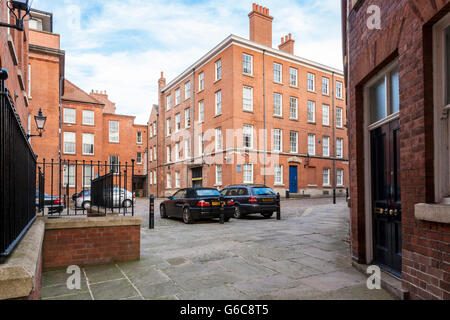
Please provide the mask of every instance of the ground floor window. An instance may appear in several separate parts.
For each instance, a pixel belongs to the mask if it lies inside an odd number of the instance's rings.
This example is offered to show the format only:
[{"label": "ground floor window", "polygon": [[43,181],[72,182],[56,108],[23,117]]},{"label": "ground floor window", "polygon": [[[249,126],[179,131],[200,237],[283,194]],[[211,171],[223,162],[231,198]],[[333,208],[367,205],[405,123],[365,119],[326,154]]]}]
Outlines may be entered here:
[{"label": "ground floor window", "polygon": [[323,186],[330,186],[330,170],[329,168],[325,168],[324,170],[323,168]]},{"label": "ground floor window", "polygon": [[337,169],[337,185],[338,187],[342,187],[344,184],[344,170],[342,169]]},{"label": "ground floor window", "polygon": [[93,179],[94,175],[94,167],[90,165],[86,165],[83,169],[83,179],[84,187],[91,187],[91,183]]},{"label": "ground floor window", "polygon": [[275,185],[282,185],[283,183],[283,166],[281,165],[276,165],[274,174],[275,178],[274,181]]},{"label": "ground floor window", "polygon": [[217,165],[216,168],[216,184],[217,186],[221,186],[222,184],[223,170],[222,165]]},{"label": "ground floor window", "polygon": [[172,188],[171,175],[169,172],[167,175],[167,188],[170,189]]},{"label": "ground floor window", "polygon": [[175,175],[175,188],[180,188],[181,184],[181,176],[180,172],[176,172]]},{"label": "ground floor window", "polygon": [[110,169],[110,173],[111,172],[115,174],[118,174],[119,172],[119,157],[117,156],[109,156]]},{"label": "ground floor window", "polygon": [[248,164],[244,164],[244,171],[243,173],[244,179],[243,183],[246,184],[252,184],[253,182],[253,164],[246,163]]},{"label": "ground floor window", "polygon": [[68,186],[67,185],[71,188],[75,187],[76,179],[76,166],[74,165],[68,165],[70,166],[64,165],[63,170],[63,186],[64,188]]}]

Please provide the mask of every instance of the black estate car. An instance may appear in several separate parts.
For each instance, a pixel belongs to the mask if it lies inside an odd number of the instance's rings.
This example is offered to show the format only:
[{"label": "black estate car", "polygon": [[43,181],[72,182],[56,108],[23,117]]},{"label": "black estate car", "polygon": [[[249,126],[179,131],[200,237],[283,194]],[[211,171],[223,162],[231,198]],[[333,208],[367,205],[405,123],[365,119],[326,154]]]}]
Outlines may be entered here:
[{"label": "black estate car", "polygon": [[[51,196],[45,193],[44,194],[44,208],[48,208],[48,214],[62,213],[64,211],[65,207],[63,203],[59,197],[57,196]],[[39,208],[39,197],[40,193],[39,190],[36,190],[36,207]]]},{"label": "black estate car", "polygon": [[280,207],[279,195],[269,187],[262,185],[233,185],[222,190],[221,193],[225,198],[228,203],[233,202],[235,207],[234,218],[239,219],[247,215],[254,214],[260,214],[266,218],[271,218],[273,215]]},{"label": "black estate car", "polygon": [[[187,189],[182,189],[177,192],[166,201],[163,202],[160,207],[161,218],[165,219],[169,217],[182,218],[185,224],[193,224],[196,220],[220,218],[222,202],[223,198],[218,190],[209,188],[189,188]],[[234,203],[224,203],[225,218],[225,222],[228,222],[233,215],[234,209],[233,207]]]}]

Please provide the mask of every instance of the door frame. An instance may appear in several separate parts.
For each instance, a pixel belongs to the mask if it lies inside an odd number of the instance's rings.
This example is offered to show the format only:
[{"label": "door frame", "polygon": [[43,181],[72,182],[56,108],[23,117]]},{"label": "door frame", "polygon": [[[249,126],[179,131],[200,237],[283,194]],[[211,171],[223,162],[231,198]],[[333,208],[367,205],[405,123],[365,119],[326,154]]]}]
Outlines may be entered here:
[{"label": "door frame", "polygon": [[[387,117],[375,123],[370,124],[370,117],[369,88],[378,81],[379,81],[381,76],[395,69],[398,65],[398,60],[396,59],[376,74],[364,86],[363,99],[364,109],[363,107],[364,117],[364,168],[365,216],[366,264],[371,264],[374,260],[373,216],[372,181],[371,159],[372,159],[370,134],[373,130],[393,121],[400,118],[400,112],[388,115]],[[386,97],[390,97],[390,87],[387,82],[386,89]],[[390,99],[387,98],[387,107],[389,110]]]}]

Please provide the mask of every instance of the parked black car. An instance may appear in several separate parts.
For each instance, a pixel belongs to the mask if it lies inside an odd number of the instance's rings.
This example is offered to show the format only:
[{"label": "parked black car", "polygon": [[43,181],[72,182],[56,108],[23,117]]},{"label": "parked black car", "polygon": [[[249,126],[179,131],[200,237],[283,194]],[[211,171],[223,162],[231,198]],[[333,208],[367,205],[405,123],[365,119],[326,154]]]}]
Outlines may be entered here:
[{"label": "parked black car", "polygon": [[78,198],[85,196],[90,195],[90,190],[84,190],[86,191],[81,191],[72,195],[72,199],[75,203],[76,202]]},{"label": "parked black car", "polygon": [[233,216],[237,219],[240,219],[247,215],[254,214],[260,214],[266,218],[271,218],[276,211],[280,208],[280,204],[279,195],[275,193],[275,191],[268,187],[263,185],[232,185],[222,190],[221,193],[225,198],[228,203],[234,202],[235,211]]},{"label": "parked black car", "polygon": [[[44,208],[48,208],[48,214],[61,213],[64,211],[65,207],[63,203],[59,197],[57,196],[51,196],[47,194],[44,193]],[[40,191],[36,190],[36,207],[39,208],[39,192]]]},{"label": "parked black car", "polygon": [[[165,219],[169,217],[182,218],[185,224],[193,224],[196,220],[207,219],[211,219],[220,218],[222,202],[223,198],[218,190],[209,188],[189,188],[185,189],[182,189],[177,192],[166,201],[163,202],[160,207],[161,218]],[[233,203],[224,203],[225,209],[225,222],[228,222],[232,216],[234,211]]]}]

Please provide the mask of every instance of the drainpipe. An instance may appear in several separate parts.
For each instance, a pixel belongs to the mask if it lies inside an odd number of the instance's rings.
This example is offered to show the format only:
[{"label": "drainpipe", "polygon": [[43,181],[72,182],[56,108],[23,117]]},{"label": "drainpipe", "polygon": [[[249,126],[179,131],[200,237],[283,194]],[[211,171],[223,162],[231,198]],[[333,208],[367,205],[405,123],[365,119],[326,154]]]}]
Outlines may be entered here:
[{"label": "drainpipe", "polygon": [[335,116],[336,118],[335,111],[335,74],[333,71],[332,76],[332,94],[333,124],[333,204],[336,204],[336,185],[337,181],[336,172],[336,121]]},{"label": "drainpipe", "polygon": [[267,181],[266,174],[267,152],[267,142],[266,121],[266,79],[265,64],[265,60],[266,50],[263,50],[263,106],[264,112],[263,110],[264,124],[264,184],[265,186]]},{"label": "drainpipe", "polygon": [[160,125],[160,113],[161,107],[159,106],[157,110],[157,120],[156,124],[157,128],[156,132],[157,146],[156,150],[157,158],[156,174],[157,176],[156,191],[157,197],[160,197],[159,192],[159,188],[158,177],[160,165],[159,166],[160,160],[160,154],[158,154],[159,150],[159,141],[160,133],[159,135]]},{"label": "drainpipe", "polygon": [[[192,73],[192,84],[191,88],[192,92],[192,108],[191,125],[192,129],[191,146],[190,145],[191,151],[191,157],[190,162],[193,163],[195,158],[195,140],[196,142],[195,135],[195,127],[196,111],[195,113],[196,107],[196,103],[195,99],[196,95],[195,90],[195,74],[196,70],[197,69],[193,68]],[[192,178],[190,184],[189,180],[189,168],[190,167],[186,166],[186,187],[190,187],[192,182]]]}]

